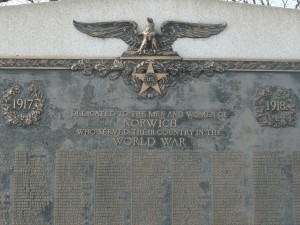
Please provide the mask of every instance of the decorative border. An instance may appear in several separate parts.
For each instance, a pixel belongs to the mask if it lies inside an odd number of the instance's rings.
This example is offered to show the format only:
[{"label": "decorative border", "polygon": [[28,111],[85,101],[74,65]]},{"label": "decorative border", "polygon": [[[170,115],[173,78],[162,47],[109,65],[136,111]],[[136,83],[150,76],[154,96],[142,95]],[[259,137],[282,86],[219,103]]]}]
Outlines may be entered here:
[{"label": "decorative border", "polygon": [[64,69],[71,68],[72,64],[78,60],[72,59],[54,59],[34,58],[0,58],[0,69],[21,69],[25,68],[30,69],[44,69],[42,68],[50,69],[57,68]]},{"label": "decorative border", "polygon": [[[225,71],[242,71],[246,72],[256,71],[283,72],[300,72],[300,61],[284,60],[277,61],[275,60],[234,60],[212,59],[194,59],[175,57],[153,57],[152,56],[153,60],[169,62],[167,61],[176,61],[181,63],[179,64],[186,64],[191,65],[195,64],[199,67],[203,67],[208,64],[213,65],[216,67],[221,68]],[[127,57],[105,58],[71,58],[67,59],[59,58],[55,59],[47,58],[32,58],[0,58],[0,69],[71,69],[76,70],[84,68],[79,66],[80,62],[85,66],[89,65],[93,67],[98,64],[112,64],[116,60],[125,62],[128,61],[134,62],[135,61],[140,61],[135,64],[137,64],[142,61],[151,59],[151,57]]]},{"label": "decorative border", "polygon": [[[151,98],[160,96],[165,93],[168,87],[176,85],[175,77],[187,81],[189,77],[198,78],[202,76],[213,76],[217,73],[230,72],[300,72],[300,61],[258,61],[240,60],[200,59],[187,59],[176,56],[126,56],[128,57],[107,58],[67,59],[27,58],[0,58],[0,69],[17,69],[64,70],[81,71],[84,76],[108,77],[112,80],[122,77],[126,85],[132,85],[133,89],[141,96],[145,98]],[[141,83],[135,80],[133,74],[138,70],[140,65],[148,64],[151,62],[154,66],[154,71],[158,71],[162,70],[168,74],[168,78],[158,82],[159,87],[149,88],[148,94],[139,92]],[[159,68],[154,65],[160,65]]]}]

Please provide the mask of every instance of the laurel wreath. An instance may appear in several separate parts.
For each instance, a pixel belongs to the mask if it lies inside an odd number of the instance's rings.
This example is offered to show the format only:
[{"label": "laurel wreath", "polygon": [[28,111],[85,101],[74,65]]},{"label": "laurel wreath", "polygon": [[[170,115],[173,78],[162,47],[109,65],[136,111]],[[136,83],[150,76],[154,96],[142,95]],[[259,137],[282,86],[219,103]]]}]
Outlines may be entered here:
[{"label": "laurel wreath", "polygon": [[[257,93],[255,102],[256,112],[257,118],[259,123],[264,126],[269,126],[275,128],[290,126],[295,126],[295,115],[297,111],[297,103],[295,95],[291,89],[280,88],[276,91],[271,91],[277,89],[276,87],[271,87],[267,86],[259,89]],[[266,106],[266,101],[270,100],[274,92],[275,92],[278,99],[286,102],[286,107],[287,105],[288,110],[280,113],[280,114],[273,115],[267,111]]]},{"label": "laurel wreath", "polygon": [[15,112],[12,108],[12,102],[15,96],[21,92],[21,86],[16,84],[11,87],[8,88],[3,94],[3,101],[2,108],[3,114],[5,118],[5,124],[10,125],[28,126],[29,125],[38,125],[40,124],[41,116],[43,113],[44,106],[44,102],[43,93],[39,90],[33,85],[30,85],[27,89],[29,95],[34,101],[33,106],[31,111],[27,113],[19,113]]}]

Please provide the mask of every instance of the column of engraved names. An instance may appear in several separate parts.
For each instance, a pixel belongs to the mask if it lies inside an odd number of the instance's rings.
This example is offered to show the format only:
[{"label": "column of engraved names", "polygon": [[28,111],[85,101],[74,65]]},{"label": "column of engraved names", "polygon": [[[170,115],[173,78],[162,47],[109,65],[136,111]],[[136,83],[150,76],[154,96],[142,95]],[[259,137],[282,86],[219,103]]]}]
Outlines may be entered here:
[{"label": "column of engraved names", "polygon": [[173,225],[203,225],[210,224],[211,199],[210,192],[210,167],[209,156],[193,151],[187,151],[185,152],[177,152],[173,153],[172,162],[172,216]]},{"label": "column of engraved names", "polygon": [[14,171],[14,200],[13,207],[14,205],[13,218],[13,225],[46,225],[47,223],[42,216],[42,212],[46,206],[49,202],[46,183],[46,156],[38,150],[24,151],[26,150],[16,150],[15,154]]},{"label": "column of engraved names", "polygon": [[213,225],[248,225],[249,223],[246,214],[243,199],[246,195],[243,189],[242,182],[245,178],[243,172],[245,170],[244,166],[243,153],[236,151],[222,151],[218,152],[213,152],[212,157],[212,165],[213,187]]},{"label": "column of engraved names", "polygon": [[293,190],[294,208],[294,223],[298,225],[299,223],[300,225],[300,152],[294,152],[293,157]]},{"label": "column of engraved names", "polygon": [[86,175],[86,170],[87,166],[91,164],[90,156],[88,152],[76,150],[67,150],[63,151],[58,151],[56,154],[55,183],[54,202],[54,225],[82,225],[86,219],[84,218],[86,203],[84,191],[87,182]]},{"label": "column of engraved names", "polygon": [[170,200],[171,196],[171,186],[169,176],[170,161],[169,163],[168,153],[154,150],[133,151],[133,166],[132,201],[132,225],[165,225],[170,223],[171,217],[171,204]]},{"label": "column of engraved names", "polygon": [[96,161],[95,184],[95,225],[121,225],[130,224],[131,194],[131,151],[127,150],[117,151],[111,151],[100,151],[96,153]]},{"label": "column of engraved names", "polygon": [[285,198],[286,184],[286,177],[283,172],[283,167],[289,162],[283,157],[282,157],[280,152],[274,151],[265,152],[253,151],[253,174],[254,196],[254,225],[281,225],[283,220],[283,215],[282,211]]},{"label": "column of engraved names", "polygon": [[9,188],[10,190],[10,176],[11,172],[10,165],[9,166],[10,161],[4,154],[0,153],[0,181],[1,179],[0,188],[0,225],[8,225],[10,224],[11,210],[11,204],[10,197],[11,199]]}]

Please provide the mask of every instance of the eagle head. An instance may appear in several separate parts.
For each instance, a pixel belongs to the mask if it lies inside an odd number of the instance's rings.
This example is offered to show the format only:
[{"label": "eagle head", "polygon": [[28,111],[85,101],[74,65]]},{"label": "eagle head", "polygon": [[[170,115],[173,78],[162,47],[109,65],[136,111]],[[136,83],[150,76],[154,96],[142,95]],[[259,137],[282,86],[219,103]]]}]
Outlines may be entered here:
[{"label": "eagle head", "polygon": [[147,20],[149,23],[153,23],[153,19],[148,17]]}]

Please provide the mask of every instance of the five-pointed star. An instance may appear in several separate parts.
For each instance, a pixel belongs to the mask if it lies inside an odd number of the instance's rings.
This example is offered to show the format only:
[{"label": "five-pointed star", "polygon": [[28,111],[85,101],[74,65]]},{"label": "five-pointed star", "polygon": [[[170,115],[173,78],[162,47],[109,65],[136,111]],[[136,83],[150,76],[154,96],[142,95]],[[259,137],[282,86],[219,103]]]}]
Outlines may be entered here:
[{"label": "five-pointed star", "polygon": [[[147,70],[145,74],[139,73],[133,75],[143,81],[143,83],[140,91],[139,94],[141,94],[147,90],[151,87],[152,88],[156,91],[161,94],[161,92],[160,88],[158,84],[158,81],[167,76],[167,73],[155,73],[154,70],[152,63],[151,61],[148,66]],[[144,81],[146,73],[147,74],[153,74],[155,75],[157,79],[154,85],[150,85],[148,84]]]}]

